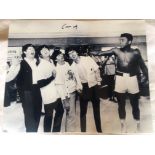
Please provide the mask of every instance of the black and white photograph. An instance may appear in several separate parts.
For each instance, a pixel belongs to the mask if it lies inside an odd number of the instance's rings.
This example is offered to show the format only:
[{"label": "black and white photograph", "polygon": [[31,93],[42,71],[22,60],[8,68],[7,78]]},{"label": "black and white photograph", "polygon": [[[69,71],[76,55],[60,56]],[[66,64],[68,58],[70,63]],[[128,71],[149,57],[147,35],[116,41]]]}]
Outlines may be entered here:
[{"label": "black and white photograph", "polygon": [[2,128],[3,132],[20,132],[25,133],[30,132],[37,133],[60,134],[134,134],[153,133],[152,112],[150,101],[150,94],[149,83],[147,45],[146,24],[145,20],[12,20],[9,27],[7,56],[6,67],[6,71],[5,90],[4,95]]}]

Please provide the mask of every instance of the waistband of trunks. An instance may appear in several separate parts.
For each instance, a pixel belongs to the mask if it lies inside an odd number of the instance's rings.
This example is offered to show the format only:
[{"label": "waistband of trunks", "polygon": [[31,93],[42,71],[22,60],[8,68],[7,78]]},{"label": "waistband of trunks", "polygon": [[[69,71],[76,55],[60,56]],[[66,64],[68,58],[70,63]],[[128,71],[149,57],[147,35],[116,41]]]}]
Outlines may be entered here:
[{"label": "waistband of trunks", "polygon": [[133,73],[128,73],[117,71],[116,70],[116,75],[123,76],[126,74],[128,74],[130,77],[135,76],[137,75]]}]

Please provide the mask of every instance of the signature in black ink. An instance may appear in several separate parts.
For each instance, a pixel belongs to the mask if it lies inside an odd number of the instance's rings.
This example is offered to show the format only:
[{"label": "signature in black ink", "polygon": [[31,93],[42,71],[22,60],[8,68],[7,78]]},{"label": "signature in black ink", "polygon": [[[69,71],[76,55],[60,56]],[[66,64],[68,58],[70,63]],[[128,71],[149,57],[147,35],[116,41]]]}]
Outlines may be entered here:
[{"label": "signature in black ink", "polygon": [[61,28],[62,29],[77,29],[78,27],[77,23],[76,25],[71,25],[63,24]]}]

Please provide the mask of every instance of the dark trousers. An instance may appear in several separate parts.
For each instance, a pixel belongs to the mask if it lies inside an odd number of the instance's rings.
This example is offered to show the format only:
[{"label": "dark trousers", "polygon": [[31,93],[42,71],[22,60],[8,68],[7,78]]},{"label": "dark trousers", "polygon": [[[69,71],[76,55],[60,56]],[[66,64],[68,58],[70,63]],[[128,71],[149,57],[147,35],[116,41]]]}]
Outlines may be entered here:
[{"label": "dark trousers", "polygon": [[53,126],[53,130],[52,131],[55,132],[60,132],[61,128],[61,124],[64,111],[63,106],[61,100],[62,99],[58,99],[56,102],[49,104],[44,105],[45,112],[44,123],[44,132],[51,132],[52,125],[53,116],[53,112],[55,109],[56,113],[55,114]]},{"label": "dark trousers", "polygon": [[[132,107],[132,114],[134,119],[136,120],[140,120],[140,116],[139,103],[139,94],[128,94],[129,96],[130,103]],[[126,94],[122,93],[116,93],[116,95],[118,102],[118,108],[119,118],[121,119],[125,119],[126,117],[126,112],[125,108],[126,102]]]},{"label": "dark trousers", "polygon": [[97,90],[97,86],[94,86],[90,88],[88,87],[88,83],[84,83],[83,85],[83,89],[81,94],[80,97],[80,118],[81,132],[86,132],[86,117],[87,111],[88,101],[91,100],[93,108],[93,111],[95,123],[97,132],[102,132],[101,126],[100,111],[100,102]]},{"label": "dark trousers", "polygon": [[4,102],[4,107],[6,107],[10,106],[12,101],[16,101],[17,94],[17,90],[15,82],[15,80],[12,80],[12,81],[5,83],[5,87]]},{"label": "dark trousers", "polygon": [[107,79],[108,91],[108,96],[111,100],[114,96],[114,83],[115,83],[114,79],[114,75],[107,75]]},{"label": "dark trousers", "polygon": [[41,115],[42,101],[41,97],[40,90],[37,86],[38,85],[34,85],[31,91],[26,91],[26,90],[21,93],[23,94],[22,101],[22,105],[24,113],[24,117],[25,121],[26,132],[37,132],[39,125]]},{"label": "dark trousers", "polygon": [[9,89],[7,82],[5,85],[5,89],[4,100],[4,107],[7,107],[11,105],[11,101]]}]

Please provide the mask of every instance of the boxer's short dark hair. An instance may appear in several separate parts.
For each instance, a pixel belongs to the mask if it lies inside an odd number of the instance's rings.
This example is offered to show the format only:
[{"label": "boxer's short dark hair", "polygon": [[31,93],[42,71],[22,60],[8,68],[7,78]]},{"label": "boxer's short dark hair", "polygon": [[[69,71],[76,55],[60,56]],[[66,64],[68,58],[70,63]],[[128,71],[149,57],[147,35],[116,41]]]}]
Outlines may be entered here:
[{"label": "boxer's short dark hair", "polygon": [[122,33],[120,37],[125,37],[129,40],[127,41],[132,41],[133,39],[133,35],[129,33]]}]

